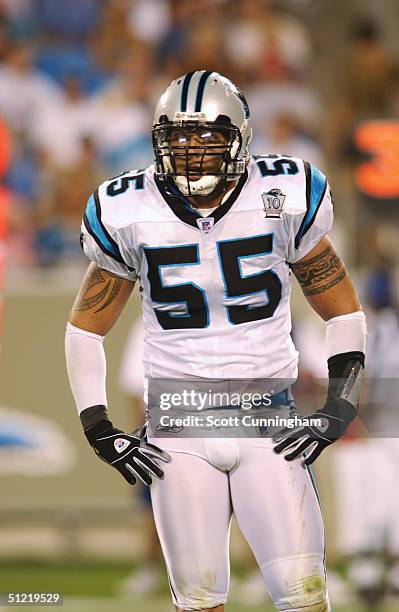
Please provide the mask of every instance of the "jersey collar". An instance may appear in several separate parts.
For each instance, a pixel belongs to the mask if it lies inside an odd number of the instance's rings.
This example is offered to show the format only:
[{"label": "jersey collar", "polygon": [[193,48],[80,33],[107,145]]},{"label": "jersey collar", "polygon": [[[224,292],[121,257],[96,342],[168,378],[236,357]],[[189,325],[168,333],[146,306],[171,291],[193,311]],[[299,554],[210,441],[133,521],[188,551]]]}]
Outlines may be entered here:
[{"label": "jersey collar", "polygon": [[204,219],[213,217],[215,224],[229,211],[241,192],[248,178],[247,168],[240,178],[236,186],[231,192],[229,196],[224,203],[219,206],[210,214],[206,218],[201,215],[193,208],[185,197],[179,193],[172,179],[168,179],[166,183],[155,177],[155,183],[160,193],[175,215],[182,221],[198,229],[197,220],[199,218]]}]

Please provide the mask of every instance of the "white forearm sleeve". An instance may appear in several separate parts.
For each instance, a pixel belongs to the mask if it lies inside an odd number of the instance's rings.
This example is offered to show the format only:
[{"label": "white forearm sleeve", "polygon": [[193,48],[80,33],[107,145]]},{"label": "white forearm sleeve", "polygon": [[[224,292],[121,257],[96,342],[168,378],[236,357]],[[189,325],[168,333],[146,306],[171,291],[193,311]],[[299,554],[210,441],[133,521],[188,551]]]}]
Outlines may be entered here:
[{"label": "white forearm sleeve", "polygon": [[357,311],[352,313],[335,317],[326,322],[326,344],[327,358],[339,354],[354,351],[359,351],[365,353],[367,328],[365,315],[363,311]]},{"label": "white forearm sleeve", "polygon": [[79,414],[85,409],[91,406],[99,405],[103,405],[107,406],[106,387],[106,361],[103,343],[104,337],[78,328],[68,322],[66,331],[65,342],[66,361],[69,380],[72,391]]}]

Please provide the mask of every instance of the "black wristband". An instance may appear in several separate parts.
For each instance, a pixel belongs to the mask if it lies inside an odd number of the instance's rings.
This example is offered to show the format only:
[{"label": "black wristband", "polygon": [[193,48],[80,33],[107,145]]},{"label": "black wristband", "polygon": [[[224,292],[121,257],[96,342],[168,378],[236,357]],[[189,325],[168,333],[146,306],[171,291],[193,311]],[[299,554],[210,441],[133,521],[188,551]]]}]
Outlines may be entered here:
[{"label": "black wristband", "polygon": [[365,362],[365,356],[363,352],[359,351],[353,351],[334,355],[329,358],[327,363],[328,363],[329,378],[336,378],[336,379],[344,377],[355,363],[359,362],[364,369]]},{"label": "black wristband", "polygon": [[84,410],[80,413],[80,419],[87,439],[92,446],[97,437],[113,428],[113,424],[108,417],[106,406],[102,405],[95,405],[97,406],[92,406]]},{"label": "black wristband", "polygon": [[361,371],[363,370],[365,361],[365,356],[363,352],[359,351],[350,351],[352,352],[343,353],[332,356],[328,359],[329,383],[327,401],[339,401],[343,407],[343,402],[350,405],[356,414],[359,400]]}]

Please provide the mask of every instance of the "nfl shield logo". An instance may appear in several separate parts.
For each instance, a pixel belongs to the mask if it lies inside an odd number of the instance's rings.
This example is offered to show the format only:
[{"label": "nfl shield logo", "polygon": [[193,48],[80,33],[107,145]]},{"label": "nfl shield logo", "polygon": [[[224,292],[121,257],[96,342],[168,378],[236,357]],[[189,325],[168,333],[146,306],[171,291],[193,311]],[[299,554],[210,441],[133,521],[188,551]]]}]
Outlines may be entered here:
[{"label": "nfl shield logo", "polygon": [[212,217],[208,218],[198,218],[197,220],[197,224],[199,228],[200,229],[205,233],[209,233],[212,229],[214,225],[214,219],[215,218]]},{"label": "nfl shield logo", "polygon": [[278,189],[273,189],[268,192],[262,194],[263,204],[264,209],[266,218],[281,218],[284,203],[286,196]]}]

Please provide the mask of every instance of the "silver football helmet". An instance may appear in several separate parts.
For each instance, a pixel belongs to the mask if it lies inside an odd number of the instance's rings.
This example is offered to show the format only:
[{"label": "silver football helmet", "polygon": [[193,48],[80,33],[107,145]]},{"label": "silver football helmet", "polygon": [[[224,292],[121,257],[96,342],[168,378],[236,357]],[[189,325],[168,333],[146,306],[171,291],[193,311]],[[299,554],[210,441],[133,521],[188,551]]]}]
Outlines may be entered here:
[{"label": "silver football helmet", "polygon": [[167,88],[161,96],[155,110],[152,133],[156,165],[156,176],[164,181],[171,176],[182,195],[207,195],[213,192],[216,187],[226,187],[228,181],[235,180],[244,173],[249,157],[248,146],[252,136],[249,108],[243,94],[230,80],[216,72],[202,70],[188,73],[174,80]]}]

